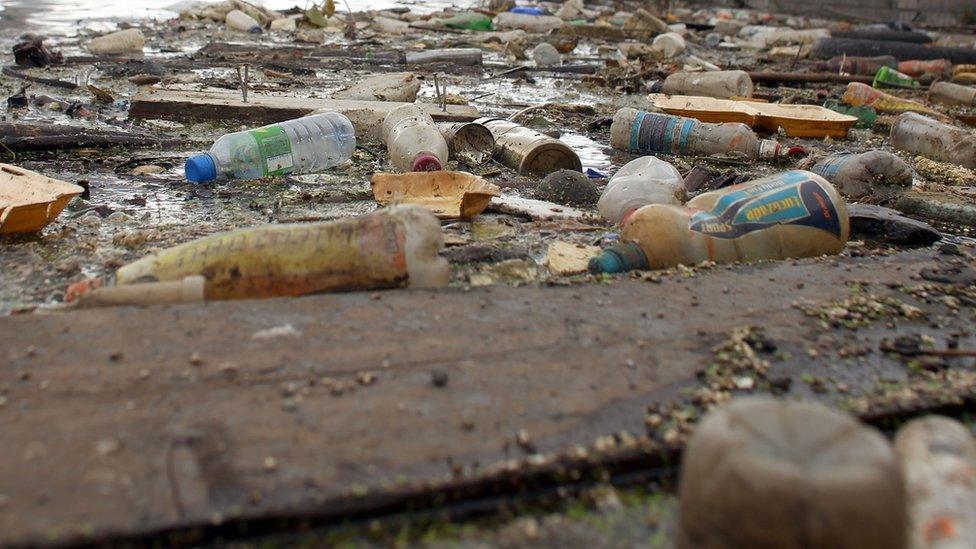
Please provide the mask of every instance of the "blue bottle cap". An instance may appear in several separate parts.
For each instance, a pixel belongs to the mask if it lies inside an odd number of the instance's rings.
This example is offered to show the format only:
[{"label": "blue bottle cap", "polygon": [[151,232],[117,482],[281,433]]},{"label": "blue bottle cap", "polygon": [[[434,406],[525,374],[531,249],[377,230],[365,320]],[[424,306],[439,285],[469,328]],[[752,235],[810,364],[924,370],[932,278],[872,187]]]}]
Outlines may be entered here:
[{"label": "blue bottle cap", "polygon": [[210,154],[201,154],[188,157],[185,166],[185,171],[186,179],[194,183],[202,183],[211,181],[217,179],[216,163]]},{"label": "blue bottle cap", "polygon": [[638,269],[644,269],[648,268],[647,258],[642,249],[634,242],[625,242],[604,250],[601,255],[593,258],[589,261],[588,269],[591,274],[609,273],[618,273]]},{"label": "blue bottle cap", "polygon": [[545,15],[546,12],[542,9],[538,7],[513,7],[510,11],[513,13],[523,14],[534,15],[538,16]]}]

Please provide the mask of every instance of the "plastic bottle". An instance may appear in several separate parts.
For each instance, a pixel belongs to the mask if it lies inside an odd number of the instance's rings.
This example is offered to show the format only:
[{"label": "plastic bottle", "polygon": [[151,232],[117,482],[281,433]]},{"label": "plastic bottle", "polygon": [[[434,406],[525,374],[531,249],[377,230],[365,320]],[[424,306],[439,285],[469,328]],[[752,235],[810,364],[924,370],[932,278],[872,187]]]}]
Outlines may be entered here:
[{"label": "plastic bottle", "polygon": [[754,86],[749,74],[743,71],[735,70],[733,71],[698,72],[679,72],[671,74],[665,79],[662,89],[663,93],[674,95],[687,95],[702,96],[726,99],[734,97],[752,97]]},{"label": "plastic bottle", "polygon": [[603,254],[590,262],[590,272],[620,272],[635,269],[656,269],[713,261],[718,263],[747,262],[836,254],[844,248],[849,235],[849,220],[845,202],[830,183],[812,172],[793,170],[697,196],[682,207],[654,204],[640,208],[627,219],[621,230],[621,244],[605,250]]},{"label": "plastic bottle", "polygon": [[557,29],[564,25],[564,21],[558,17],[545,15],[533,15],[521,13],[505,12],[501,12],[493,19],[494,29],[501,30],[521,29],[527,32],[542,33],[546,33],[552,30]]},{"label": "plastic bottle", "polygon": [[622,108],[615,114],[611,127],[611,145],[620,150],[646,154],[660,153],[704,156],[737,152],[744,154],[751,159],[773,160],[779,157],[780,145],[772,140],[760,139],[750,127],[741,123],[704,123],[694,119],[664,114],[651,113],[630,108]]},{"label": "plastic bottle", "polygon": [[946,59],[936,59],[932,60],[911,60],[899,62],[897,68],[901,72],[910,76],[917,77],[927,74],[925,73],[941,76],[948,74],[952,68],[952,63]]},{"label": "plastic bottle", "polygon": [[449,28],[470,30],[483,31],[491,31],[493,28],[491,19],[483,14],[473,13],[464,13],[442,20],[441,24]]},{"label": "plastic bottle", "polygon": [[880,112],[889,113],[916,112],[931,114],[937,114],[935,111],[919,103],[891,95],[859,82],[850,82],[842,97],[842,101],[853,106],[871,106]]},{"label": "plastic bottle", "polygon": [[842,104],[832,99],[827,99],[824,103],[824,107],[839,113],[857,117],[859,122],[855,123],[855,128],[868,129],[873,127],[877,118],[877,111],[872,107],[864,105],[862,106],[851,106]]},{"label": "plastic bottle", "polygon": [[415,105],[409,104],[392,109],[385,117],[382,126],[382,130],[389,153],[391,163],[395,169],[402,172],[417,171],[434,171],[443,169],[449,157],[449,148],[444,138],[428,113]]},{"label": "plastic bottle", "polygon": [[682,205],[686,199],[686,192],[683,180],[677,169],[669,163],[652,156],[646,156],[636,159],[623,166],[609,181],[604,189],[598,202],[598,210],[603,217],[614,224],[620,223],[636,210],[648,204]]},{"label": "plastic bottle", "polygon": [[942,549],[976,547],[976,441],[966,426],[950,418],[938,416],[929,416],[908,422],[899,432],[895,440],[895,449],[899,457],[906,485],[909,519],[909,541],[912,548]]},{"label": "plastic bottle", "polygon": [[863,153],[839,153],[830,155],[817,161],[809,170],[821,176],[835,186],[842,195],[850,199],[858,199],[892,190],[899,191],[912,186],[913,174],[911,167],[895,155],[885,151],[871,151]]},{"label": "plastic bottle", "polygon": [[133,52],[141,52],[146,41],[145,37],[139,29],[132,28],[115,32],[102,36],[94,38],[88,45],[88,50],[93,53],[98,54],[109,54]]},{"label": "plastic bottle", "polygon": [[873,87],[878,88],[886,87],[903,88],[911,89],[920,87],[919,82],[907,75],[889,67],[883,66],[878,70],[873,82]]},{"label": "plastic bottle", "polygon": [[347,160],[351,157],[356,145],[355,129],[349,119],[338,113],[322,113],[250,130],[225,135],[216,141],[208,153],[192,156],[186,162],[185,171],[188,181],[198,183],[219,179],[251,179],[295,173],[309,173],[322,171]]},{"label": "plastic bottle", "polygon": [[935,82],[930,86],[929,93],[929,100],[936,103],[952,105],[976,106],[976,88],[945,82]]},{"label": "plastic bottle", "polygon": [[656,51],[662,52],[665,58],[670,58],[679,55],[685,51],[686,47],[686,43],[683,37],[679,34],[675,32],[668,32],[657,36],[653,39],[652,48]]},{"label": "plastic bottle", "polygon": [[892,56],[862,57],[840,56],[832,58],[825,62],[817,63],[818,70],[824,70],[835,73],[843,73],[855,75],[876,75],[879,69],[884,66],[895,68],[899,65],[896,58]]},{"label": "plastic bottle", "polygon": [[915,113],[904,113],[897,118],[891,127],[890,134],[891,143],[894,148],[923,156],[935,160],[948,162],[968,168],[976,168],[976,134],[970,131],[949,125]]},{"label": "plastic bottle", "polygon": [[259,23],[249,15],[239,10],[232,10],[226,14],[225,22],[229,28],[237,31],[255,34],[261,33],[262,29]]},{"label": "plastic bottle", "polygon": [[816,403],[761,397],[739,397],[709,412],[698,424],[684,450],[681,462],[680,511],[675,530],[676,549],[756,548],[805,549],[905,549],[907,540],[907,514],[905,488],[897,456],[883,434],[846,414]]},{"label": "plastic bottle", "polygon": [[443,287],[450,279],[450,265],[438,255],[443,246],[443,235],[439,221],[425,207],[404,205],[381,210],[369,215],[321,223],[269,225],[212,235],[164,250],[122,267],[109,279],[100,284],[90,281],[72,285],[68,291],[69,296],[77,297],[98,286],[118,286],[148,282],[182,281],[187,277],[201,275],[206,278],[204,296],[206,300],[240,299],[303,295],[329,291],[348,291],[394,287],[406,284],[412,287]]}]

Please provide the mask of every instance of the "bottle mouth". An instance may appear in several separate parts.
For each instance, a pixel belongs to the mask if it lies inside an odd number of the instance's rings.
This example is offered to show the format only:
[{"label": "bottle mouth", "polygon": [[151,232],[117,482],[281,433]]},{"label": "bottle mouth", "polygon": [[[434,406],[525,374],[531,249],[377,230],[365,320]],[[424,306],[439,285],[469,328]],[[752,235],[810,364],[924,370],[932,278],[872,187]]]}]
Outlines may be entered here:
[{"label": "bottle mouth", "polygon": [[638,269],[645,269],[649,268],[647,257],[639,245],[633,242],[626,242],[608,248],[599,256],[593,258],[589,261],[588,269],[591,274],[611,273],[618,273]]},{"label": "bottle mouth", "polygon": [[434,155],[427,153],[421,153],[415,157],[412,163],[411,168],[412,171],[417,171],[421,172],[426,171],[439,171],[443,169],[443,167],[439,159]]},{"label": "bottle mouth", "polygon": [[104,279],[100,278],[94,278],[73,283],[68,286],[66,290],[65,299],[67,303],[75,302],[91,291],[101,287],[104,285]]},{"label": "bottle mouth", "polygon": [[216,163],[213,157],[208,153],[195,155],[188,158],[185,164],[185,175],[187,180],[196,183],[202,183],[211,181],[217,178],[217,174]]}]

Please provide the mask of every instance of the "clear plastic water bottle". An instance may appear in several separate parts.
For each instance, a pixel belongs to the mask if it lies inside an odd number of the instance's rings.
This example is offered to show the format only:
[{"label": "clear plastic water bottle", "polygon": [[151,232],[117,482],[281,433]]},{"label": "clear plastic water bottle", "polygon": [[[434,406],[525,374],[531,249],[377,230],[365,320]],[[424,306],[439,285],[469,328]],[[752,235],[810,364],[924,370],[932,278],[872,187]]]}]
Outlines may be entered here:
[{"label": "clear plastic water bottle", "polygon": [[680,206],[685,202],[686,194],[683,179],[677,169],[669,163],[652,156],[645,156],[636,159],[623,166],[609,181],[602,193],[598,203],[598,210],[604,218],[615,224],[620,223],[636,210],[648,204],[665,204]]},{"label": "clear plastic water bottle", "polygon": [[251,179],[295,173],[311,173],[325,170],[347,160],[351,157],[356,145],[355,129],[348,118],[338,113],[322,113],[250,130],[227,134],[218,139],[207,153],[191,156],[185,164],[186,177],[190,182],[199,183],[220,179]]}]

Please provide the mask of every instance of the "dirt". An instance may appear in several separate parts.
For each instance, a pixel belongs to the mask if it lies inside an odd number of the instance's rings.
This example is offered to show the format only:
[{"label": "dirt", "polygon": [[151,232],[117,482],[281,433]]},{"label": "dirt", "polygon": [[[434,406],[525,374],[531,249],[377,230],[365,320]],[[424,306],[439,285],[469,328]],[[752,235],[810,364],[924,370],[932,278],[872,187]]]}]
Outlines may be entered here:
[{"label": "dirt", "polygon": [[[193,185],[183,179],[183,160],[243,125],[127,120],[128,101],[137,89],[125,62],[101,61],[23,70],[35,76],[92,84],[114,99],[97,104],[95,92],[31,84],[26,94],[61,99],[17,110],[1,106],[5,121],[59,123],[94,128],[143,131],[179,139],[178,147],[14,153],[0,150],[1,159],[90,189],[40,234],[0,238],[0,423],[6,442],[0,450],[0,546],[107,541],[176,544],[233,540],[256,545],[306,543],[550,546],[597,544],[611,538],[622,546],[667,543],[677,502],[657,480],[674,477],[681,446],[706,410],[738,395],[764,393],[820,400],[877,424],[937,409],[957,414],[972,403],[975,359],[927,352],[976,348],[973,229],[943,222],[944,242],[925,248],[903,248],[856,236],[840,256],[753,265],[687,267],[625,276],[553,276],[541,265],[553,240],[596,246],[615,242],[616,228],[594,222],[538,221],[494,212],[444,224],[454,276],[446,292],[393,291],[149,308],[50,313],[69,283],[103,274],[161,248],[225,230],[269,223],[327,220],[374,211],[369,176],[388,167],[383,143],[362,138],[352,160],[321,174]],[[382,50],[480,46],[486,54],[483,68],[417,67],[421,102],[437,102],[435,87],[493,117],[510,116],[573,147],[599,186],[634,155],[609,148],[609,119],[620,106],[644,106],[647,85],[681,66],[678,62],[654,60],[618,67],[614,40],[582,39],[565,62],[596,67],[595,74],[509,70],[521,63],[504,44],[473,44],[475,35],[427,32],[397,38],[370,30],[365,14],[355,40],[329,33],[326,43]],[[257,48],[294,45],[294,35],[241,35],[212,22],[162,20],[137,22],[150,41],[146,57],[184,85],[238,90],[236,64],[193,55],[211,41]],[[251,92],[321,98],[383,68],[339,61],[311,71],[253,67]],[[972,204],[971,173],[896,151],[917,171],[915,187]],[[690,31],[689,52],[723,67],[785,71],[813,63],[704,46],[705,31]],[[799,158],[768,165],[729,157],[665,157],[685,175],[696,167],[739,181],[787,169]],[[849,140],[775,138],[811,153],[890,149],[884,116],[873,130],[853,130]],[[756,94],[767,99],[820,104],[843,93],[841,84],[759,88]],[[492,161],[474,171],[511,194],[532,197],[539,182]],[[80,45],[107,25],[99,20],[73,34],[56,25],[46,45],[70,58],[86,54]],[[23,6],[12,6],[0,19],[0,48],[5,66],[13,64],[12,45],[27,23]],[[25,82],[2,75],[0,97],[14,96]],[[77,101],[96,114],[84,120],[64,111]],[[528,50],[542,38],[529,35]],[[899,92],[920,100],[922,92]]]}]

